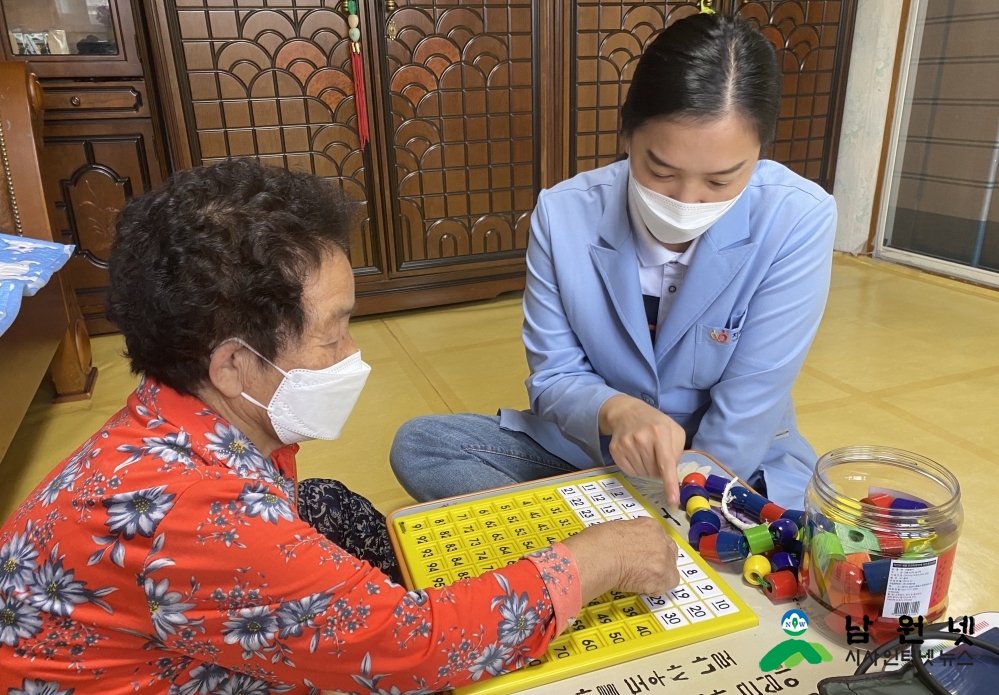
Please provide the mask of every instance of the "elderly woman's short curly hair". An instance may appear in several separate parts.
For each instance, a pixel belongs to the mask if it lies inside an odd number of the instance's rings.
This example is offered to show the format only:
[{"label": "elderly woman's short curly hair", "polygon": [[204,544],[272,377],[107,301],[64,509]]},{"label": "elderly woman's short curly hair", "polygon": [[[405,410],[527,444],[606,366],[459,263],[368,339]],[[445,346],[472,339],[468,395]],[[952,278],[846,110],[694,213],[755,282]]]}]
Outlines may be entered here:
[{"label": "elderly woman's short curly hair", "polygon": [[132,371],[144,374],[181,393],[193,395],[207,379],[211,352],[225,338],[240,337],[270,360],[288,341],[300,338],[304,327],[303,283],[329,253],[348,252],[350,232],[358,206],[338,188],[316,176],[265,166],[248,159],[233,159],[211,166],[178,171],[157,189],[131,199],[121,212],[110,256],[107,314],[123,333]]}]

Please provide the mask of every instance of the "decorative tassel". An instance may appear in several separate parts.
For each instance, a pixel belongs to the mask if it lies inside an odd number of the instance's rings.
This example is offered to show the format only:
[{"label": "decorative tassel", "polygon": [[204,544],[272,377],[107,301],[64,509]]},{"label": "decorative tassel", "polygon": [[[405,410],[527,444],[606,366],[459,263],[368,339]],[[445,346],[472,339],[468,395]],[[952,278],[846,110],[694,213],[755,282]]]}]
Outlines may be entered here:
[{"label": "decorative tassel", "polygon": [[349,36],[351,43],[351,62],[354,82],[355,98],[355,109],[357,117],[357,129],[361,150],[364,150],[370,138],[368,128],[366,95],[360,41],[359,19],[356,0],[348,0],[347,5],[348,14]]}]

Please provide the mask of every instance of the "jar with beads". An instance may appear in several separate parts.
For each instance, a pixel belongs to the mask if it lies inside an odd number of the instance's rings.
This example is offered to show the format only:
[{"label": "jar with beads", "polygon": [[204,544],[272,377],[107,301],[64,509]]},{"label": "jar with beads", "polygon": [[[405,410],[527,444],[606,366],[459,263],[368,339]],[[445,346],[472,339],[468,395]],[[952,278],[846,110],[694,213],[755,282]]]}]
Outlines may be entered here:
[{"label": "jar with beads", "polygon": [[841,637],[866,632],[879,644],[898,638],[899,617],[921,618],[928,624],[944,616],[953,565],[963,521],[960,487],[954,475],[936,462],[913,453],[884,447],[858,446],[834,450],[821,457],[806,488],[799,596],[811,624]]}]

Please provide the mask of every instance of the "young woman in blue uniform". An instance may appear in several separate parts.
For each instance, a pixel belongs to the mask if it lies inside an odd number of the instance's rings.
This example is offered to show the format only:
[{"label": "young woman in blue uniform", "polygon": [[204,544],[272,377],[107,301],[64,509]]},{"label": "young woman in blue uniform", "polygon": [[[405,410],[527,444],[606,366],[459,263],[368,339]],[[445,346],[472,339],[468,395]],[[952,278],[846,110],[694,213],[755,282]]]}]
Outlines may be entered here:
[{"label": "young woman in blue uniform", "polygon": [[775,135],[782,80],[772,44],[745,20],[702,13],[673,23],[648,48],[639,61],[621,116],[628,159],[577,176],[541,193],[533,215],[528,249],[523,334],[531,374],[527,381],[530,411],[502,410],[498,417],[468,414],[416,418],[399,429],[391,453],[392,468],[407,491],[418,500],[444,497],[614,462],[627,473],[662,477],[669,501],[678,500],[676,467],[685,446],[709,452],[781,506],[798,507],[817,455],[798,431],[790,392],[818,327],[827,297],[836,214],[833,197],[776,162],[759,159]]}]

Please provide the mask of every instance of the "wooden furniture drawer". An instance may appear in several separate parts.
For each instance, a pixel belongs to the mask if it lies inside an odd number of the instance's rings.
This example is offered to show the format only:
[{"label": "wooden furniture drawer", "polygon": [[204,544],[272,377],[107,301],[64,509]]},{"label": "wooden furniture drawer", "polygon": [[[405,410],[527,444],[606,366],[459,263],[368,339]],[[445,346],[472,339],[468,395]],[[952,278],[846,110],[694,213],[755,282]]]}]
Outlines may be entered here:
[{"label": "wooden furniture drawer", "polygon": [[75,82],[51,82],[47,81],[42,84],[44,92],[43,102],[46,119],[129,117],[140,117],[149,115],[144,92],[145,88],[142,82],[85,83]]}]

